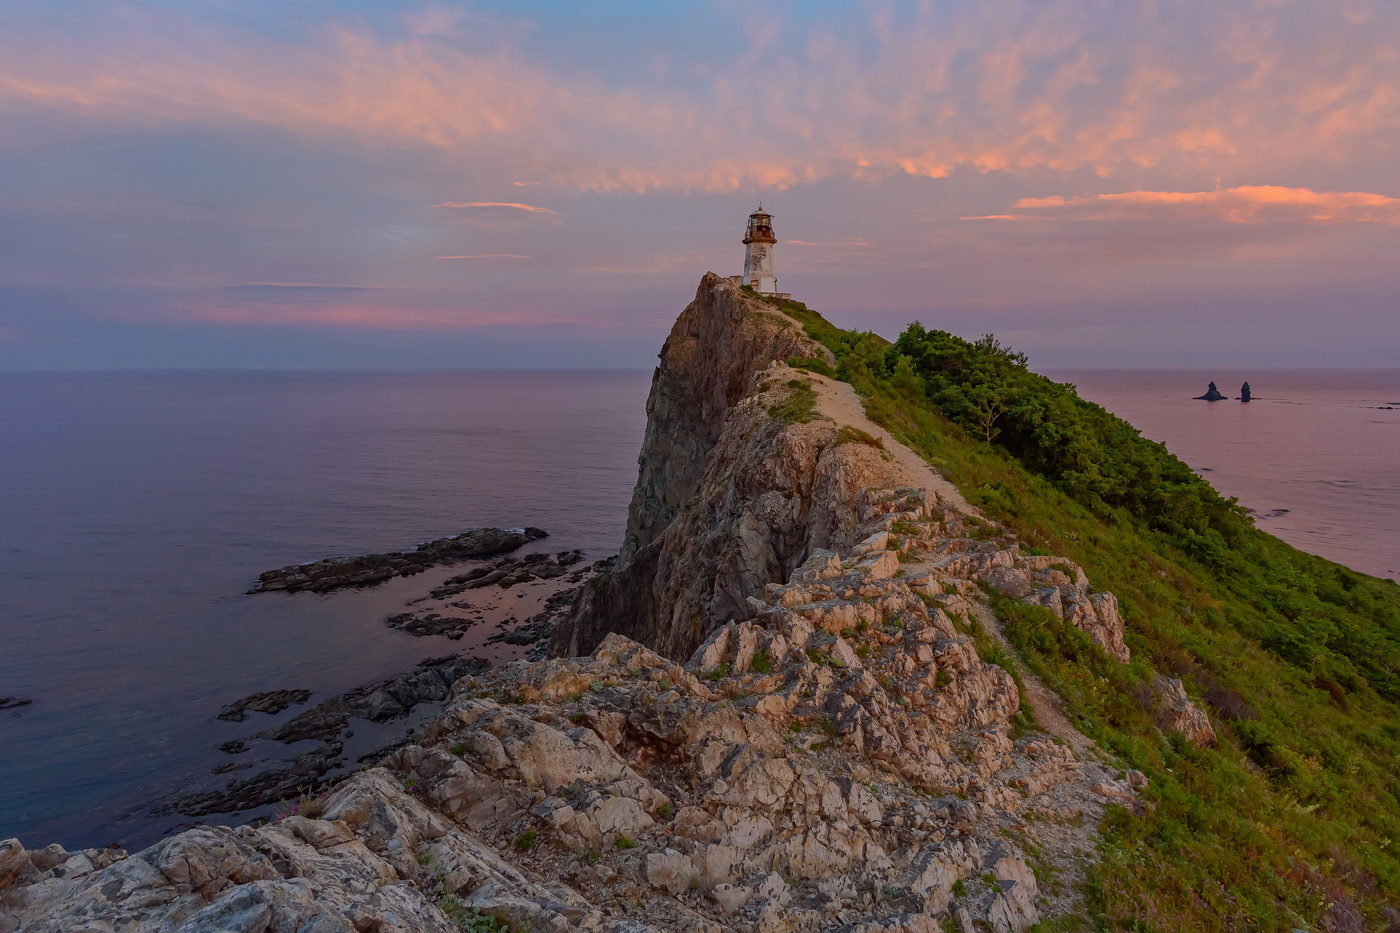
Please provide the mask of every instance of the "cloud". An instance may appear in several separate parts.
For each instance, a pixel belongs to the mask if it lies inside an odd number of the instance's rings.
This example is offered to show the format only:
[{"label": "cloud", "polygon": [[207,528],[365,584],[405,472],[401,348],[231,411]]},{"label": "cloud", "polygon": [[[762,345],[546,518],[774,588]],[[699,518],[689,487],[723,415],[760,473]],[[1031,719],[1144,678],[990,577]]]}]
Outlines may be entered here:
[{"label": "cloud", "polygon": [[524,222],[544,220],[558,223],[559,213],[551,209],[517,202],[444,202],[434,205],[435,209],[446,210],[454,219],[484,226],[499,226]]},{"label": "cloud", "polygon": [[966,220],[1149,221],[1180,223],[1275,224],[1279,223],[1335,226],[1361,224],[1400,225],[1400,199],[1367,192],[1318,192],[1311,189],[1276,186],[1246,186],[1198,192],[1138,191],[1079,197],[1024,198],[1016,202],[1009,213],[962,218]]},{"label": "cloud", "polygon": [[[233,130],[270,126],[302,138],[439,151],[500,180],[524,177],[579,190],[712,191],[791,186],[833,177],[875,179],[902,174],[942,178],[960,170],[1017,174],[1085,171],[1107,176],[1153,168],[1180,173],[1247,171],[1284,162],[1343,165],[1356,158],[1395,159],[1400,138],[1400,4],[1358,2],[1346,17],[1336,15],[1336,0],[1250,0],[1233,4],[1087,4],[1077,0],[990,0],[822,16],[753,11],[734,33],[749,44],[739,49],[705,46],[704,57],[679,55],[655,80],[618,77],[608,55],[577,48],[564,56],[506,41],[473,44],[453,38],[452,17],[429,8],[405,30],[328,22],[306,37],[279,38],[173,17],[144,19],[129,6],[99,8],[100,29],[56,15],[40,25],[0,30],[0,112],[60,115],[63,128],[188,125]],[[32,132],[0,128],[0,144],[22,145]]]}]

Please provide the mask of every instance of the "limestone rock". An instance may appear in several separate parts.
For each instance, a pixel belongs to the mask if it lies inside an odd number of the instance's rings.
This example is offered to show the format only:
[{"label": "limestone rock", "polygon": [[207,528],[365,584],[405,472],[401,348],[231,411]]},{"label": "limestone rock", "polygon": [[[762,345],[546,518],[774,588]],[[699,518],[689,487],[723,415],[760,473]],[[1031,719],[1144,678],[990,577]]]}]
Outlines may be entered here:
[{"label": "limestone rock", "polygon": [[1206,713],[1188,696],[1181,680],[1158,675],[1153,685],[1156,705],[1155,711],[1168,727],[1182,734],[1195,745],[1203,747],[1214,745],[1217,737]]},{"label": "limestone rock", "polygon": [[[644,643],[655,644],[662,593],[669,581],[702,563],[712,570],[716,556],[685,560],[674,543],[666,566],[661,566],[665,535],[681,515],[682,509],[698,495],[708,476],[715,479],[712,461],[730,420],[731,409],[752,392],[755,377],[774,362],[795,356],[831,359],[828,351],[806,336],[796,322],[712,272],[702,279],[694,300],[679,316],[662,350],[647,404],[648,422],[620,565],[597,579],[583,594],[571,617],[555,631],[551,653],[570,656],[589,653],[608,631],[617,631]],[[758,521],[760,514],[794,524],[805,516],[789,515],[795,504],[770,494],[751,517],[744,535],[747,549],[738,558],[737,572],[764,574],[757,584],[773,579],[765,562],[782,556],[766,553]],[[664,654],[685,656],[698,644],[698,639]],[[792,467],[775,463],[775,472],[787,472]],[[670,536],[677,541],[688,523]]]}]

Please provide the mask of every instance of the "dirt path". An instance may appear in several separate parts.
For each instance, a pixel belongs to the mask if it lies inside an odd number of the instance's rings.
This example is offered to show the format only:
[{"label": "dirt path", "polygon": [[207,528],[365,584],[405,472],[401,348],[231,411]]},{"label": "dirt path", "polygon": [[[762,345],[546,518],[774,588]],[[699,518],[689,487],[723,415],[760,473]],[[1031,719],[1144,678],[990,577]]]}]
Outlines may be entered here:
[{"label": "dirt path", "polygon": [[[882,439],[885,449],[894,459],[904,485],[933,491],[944,500],[966,515],[978,514],[951,482],[934,472],[923,458],[893,437],[889,432],[869,419],[859,398],[850,384],[812,374],[811,382],[818,395],[817,410],[839,423],[857,428]],[[1019,673],[1030,705],[1041,728],[1065,742],[1077,752],[1090,752],[1096,744],[1074,727],[1064,713],[1061,699],[1022,664]],[[974,602],[973,609],[983,627],[1019,661],[1020,655],[1009,642],[990,607]]]},{"label": "dirt path", "polygon": [[869,419],[859,398],[850,384],[812,374],[812,384],[818,395],[817,409],[838,423],[858,428],[882,440],[886,451],[893,457],[903,476],[902,485],[934,491],[940,498],[966,514],[977,514],[953,484],[932,470],[924,459],[896,439],[886,430]]},{"label": "dirt path", "polygon": [[[1086,752],[1095,748],[1095,743],[1074,727],[1064,713],[1061,699],[1022,663],[1019,673],[1026,699],[1034,712],[1037,723],[1041,729],[1063,740],[1077,752]],[[982,627],[989,633],[1014,657],[1021,661],[1019,654],[1006,637],[997,618],[989,606],[981,603],[972,603],[972,610]]]}]

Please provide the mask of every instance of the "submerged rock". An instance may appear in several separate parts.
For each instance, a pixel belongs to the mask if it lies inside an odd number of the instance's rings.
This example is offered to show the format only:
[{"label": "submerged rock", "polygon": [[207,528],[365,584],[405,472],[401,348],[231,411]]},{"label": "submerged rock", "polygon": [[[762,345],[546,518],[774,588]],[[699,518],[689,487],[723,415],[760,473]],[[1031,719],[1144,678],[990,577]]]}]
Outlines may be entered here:
[{"label": "submerged rock", "polygon": [[1221,394],[1212,380],[1208,386],[1207,392],[1201,396],[1195,397],[1196,399],[1201,400],[1213,401],[1226,399],[1227,397]]},{"label": "submerged rock", "polygon": [[12,709],[29,705],[33,703],[32,699],[20,697],[0,697],[0,710]]},{"label": "submerged rock", "polygon": [[505,553],[549,535],[539,528],[510,529],[480,528],[457,535],[428,541],[409,551],[393,552],[321,560],[297,565],[291,565],[262,573],[249,594],[273,591],[302,591],[326,592],[340,587],[370,585],[398,576],[414,575],[438,564]]},{"label": "submerged rock", "polygon": [[311,691],[300,689],[289,689],[255,693],[237,700],[215,716],[218,719],[228,721],[245,721],[249,712],[258,712],[268,714],[279,713],[293,704],[303,704],[311,697]]},{"label": "submerged rock", "polygon": [[[187,793],[153,811],[158,814],[176,812],[192,817],[252,810],[323,788],[333,775],[345,767],[344,740],[352,717],[382,723],[405,717],[418,705],[445,700],[452,684],[461,677],[486,670],[490,665],[481,659],[450,656],[424,659],[414,670],[374,684],[363,686],[326,700],[285,723],[251,737],[290,744],[312,739],[322,744],[250,776],[217,789]],[[227,754],[241,754],[250,750],[246,740],[231,740],[218,746]],[[228,773],[236,769],[222,765],[214,773]],[[305,691],[283,691],[289,693],[310,694]]]}]

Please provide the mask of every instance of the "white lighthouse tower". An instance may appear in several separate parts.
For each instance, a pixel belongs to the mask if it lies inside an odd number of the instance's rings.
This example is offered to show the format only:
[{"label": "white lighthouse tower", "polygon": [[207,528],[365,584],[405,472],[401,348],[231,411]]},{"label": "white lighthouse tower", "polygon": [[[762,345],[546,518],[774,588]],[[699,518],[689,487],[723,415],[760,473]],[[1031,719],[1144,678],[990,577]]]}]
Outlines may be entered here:
[{"label": "white lighthouse tower", "polygon": [[774,268],[773,249],[777,241],[772,228],[772,215],[764,211],[761,204],[750,216],[743,241],[745,245],[745,266],[741,284],[749,286],[760,294],[781,297],[791,297],[777,291],[777,281]]}]

